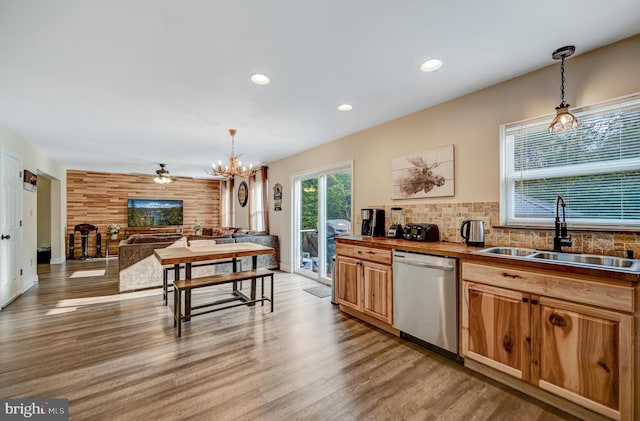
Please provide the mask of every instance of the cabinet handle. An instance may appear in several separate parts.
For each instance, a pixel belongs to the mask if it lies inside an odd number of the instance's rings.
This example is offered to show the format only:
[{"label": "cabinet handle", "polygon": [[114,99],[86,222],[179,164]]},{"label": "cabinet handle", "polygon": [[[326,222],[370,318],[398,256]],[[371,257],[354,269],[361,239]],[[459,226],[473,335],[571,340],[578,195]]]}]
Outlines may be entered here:
[{"label": "cabinet handle", "polygon": [[5,239],[9,239],[11,238],[10,235],[1,235],[1,239],[3,240]]},{"label": "cabinet handle", "polygon": [[519,275],[514,275],[507,273],[502,273],[502,276],[505,277],[513,279],[521,278],[520,277]]},{"label": "cabinet handle", "polygon": [[525,303],[529,302],[529,299],[527,298],[522,298],[522,301]]},{"label": "cabinet handle", "polygon": [[536,305],[538,304],[538,301],[534,299],[532,299],[531,302],[531,304]]},{"label": "cabinet handle", "polygon": [[567,322],[565,318],[558,314],[554,313],[552,313],[549,317],[549,322],[553,325],[560,327],[565,327],[567,326]]}]

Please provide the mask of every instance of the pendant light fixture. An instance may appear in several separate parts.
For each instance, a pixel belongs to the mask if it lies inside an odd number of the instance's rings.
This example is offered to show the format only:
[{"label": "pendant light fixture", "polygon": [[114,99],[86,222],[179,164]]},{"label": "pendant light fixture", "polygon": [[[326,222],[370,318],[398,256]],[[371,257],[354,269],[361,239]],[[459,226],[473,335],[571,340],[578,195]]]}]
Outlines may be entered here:
[{"label": "pendant light fixture", "polygon": [[569,57],[575,53],[575,46],[565,46],[554,51],[551,57],[555,60],[561,60],[561,103],[556,108],[556,115],[554,119],[551,123],[548,129],[549,133],[557,132],[566,128],[570,127],[574,129],[578,127],[578,123],[577,119],[569,110],[570,104],[565,103],[564,98],[565,90],[564,85],[565,81],[564,70],[564,64],[565,58]]},{"label": "pendant light fixture", "polygon": [[160,165],[160,169],[156,170],[156,172],[157,176],[153,179],[154,182],[158,184],[167,184],[172,182],[173,181],[170,175],[168,170],[164,169],[166,164],[158,164]]},{"label": "pendant light fixture", "polygon": [[257,172],[250,164],[249,168],[243,167],[239,158],[242,154],[235,154],[234,145],[235,143],[234,138],[237,131],[234,129],[228,129],[231,136],[232,144],[231,153],[228,157],[229,159],[229,163],[223,167],[221,159],[216,166],[215,162],[212,166],[212,170],[209,174],[226,178],[231,178],[238,176],[248,178]]}]

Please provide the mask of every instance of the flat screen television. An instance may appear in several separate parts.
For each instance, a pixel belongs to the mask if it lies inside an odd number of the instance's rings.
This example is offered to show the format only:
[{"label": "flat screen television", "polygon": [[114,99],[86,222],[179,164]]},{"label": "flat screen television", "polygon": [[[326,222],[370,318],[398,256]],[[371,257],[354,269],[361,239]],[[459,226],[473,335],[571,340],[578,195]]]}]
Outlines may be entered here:
[{"label": "flat screen television", "polygon": [[183,200],[149,199],[128,199],[128,227],[147,227],[170,226],[183,225]]}]

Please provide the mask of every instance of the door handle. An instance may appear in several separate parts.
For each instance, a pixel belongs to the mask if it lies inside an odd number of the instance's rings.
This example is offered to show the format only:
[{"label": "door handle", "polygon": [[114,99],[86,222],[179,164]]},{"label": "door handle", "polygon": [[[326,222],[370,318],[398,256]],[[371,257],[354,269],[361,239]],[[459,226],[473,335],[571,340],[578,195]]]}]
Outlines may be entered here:
[{"label": "door handle", "polygon": [[9,239],[11,238],[10,235],[1,235],[0,239],[4,240],[5,239]]}]

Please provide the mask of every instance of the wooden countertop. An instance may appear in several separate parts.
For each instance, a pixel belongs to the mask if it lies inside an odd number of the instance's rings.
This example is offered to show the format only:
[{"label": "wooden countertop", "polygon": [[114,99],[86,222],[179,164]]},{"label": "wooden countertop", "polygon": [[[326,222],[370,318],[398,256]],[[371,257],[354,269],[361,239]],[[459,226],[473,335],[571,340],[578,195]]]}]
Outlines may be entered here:
[{"label": "wooden countertop", "polygon": [[640,282],[640,274],[605,269],[580,267],[556,263],[514,258],[506,256],[481,254],[473,253],[491,246],[479,247],[469,246],[460,243],[446,242],[420,242],[382,237],[355,236],[334,237],[337,243],[374,247],[386,249],[420,253],[478,261],[489,263],[511,265],[523,268],[531,268],[540,271],[547,271],[555,273],[576,274],[589,277],[598,282],[610,282],[634,286]]},{"label": "wooden countertop", "polygon": [[248,256],[255,256],[263,254],[273,254],[275,250],[270,247],[248,242],[239,243],[219,244],[203,246],[181,247],[169,247],[154,250],[154,254],[159,261],[161,265],[168,265],[197,262],[220,259],[237,258]]}]

